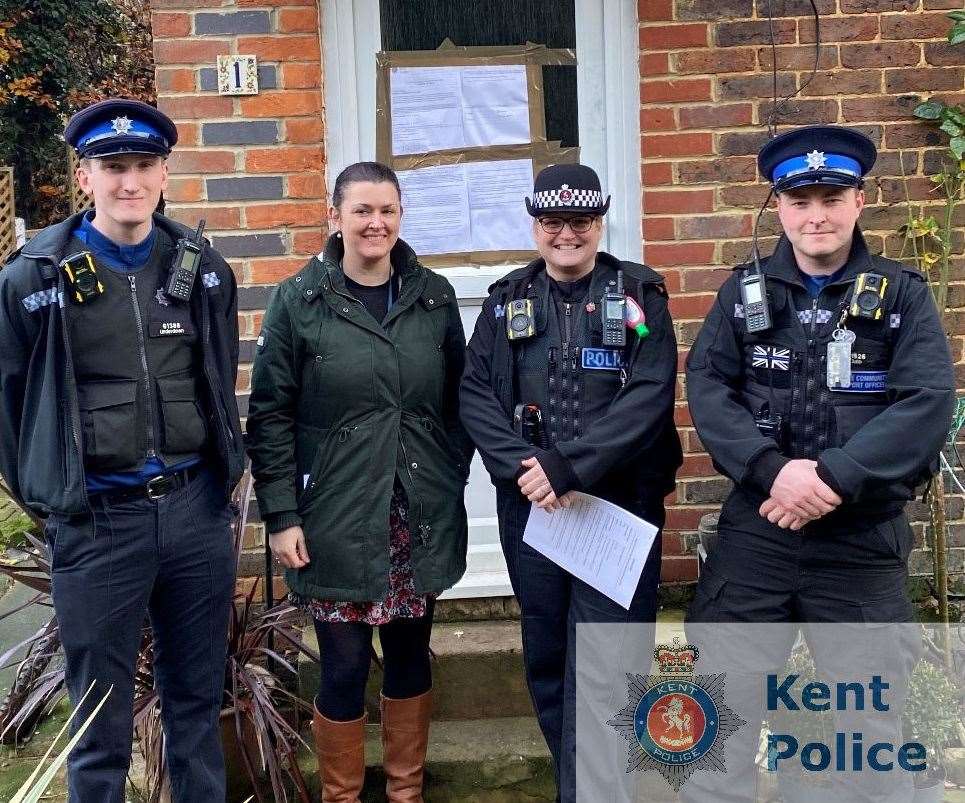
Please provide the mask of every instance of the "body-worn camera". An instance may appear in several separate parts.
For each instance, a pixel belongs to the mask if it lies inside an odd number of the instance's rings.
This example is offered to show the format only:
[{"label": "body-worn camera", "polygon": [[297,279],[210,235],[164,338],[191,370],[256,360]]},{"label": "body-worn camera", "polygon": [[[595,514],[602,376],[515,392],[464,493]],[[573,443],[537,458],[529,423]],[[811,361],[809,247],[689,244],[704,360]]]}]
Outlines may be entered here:
[{"label": "body-worn camera", "polygon": [[74,302],[81,304],[88,303],[96,298],[104,292],[104,287],[97,275],[97,271],[92,254],[86,250],[69,256],[59,263],[70,289],[69,293]]},{"label": "body-worn camera", "polygon": [[534,336],[536,332],[533,300],[529,298],[512,300],[506,309],[507,335],[509,340],[519,340]]},{"label": "body-worn camera", "polygon": [[855,280],[854,292],[849,310],[850,317],[878,320],[882,317],[883,311],[884,298],[888,282],[887,278],[878,273],[860,273]]}]

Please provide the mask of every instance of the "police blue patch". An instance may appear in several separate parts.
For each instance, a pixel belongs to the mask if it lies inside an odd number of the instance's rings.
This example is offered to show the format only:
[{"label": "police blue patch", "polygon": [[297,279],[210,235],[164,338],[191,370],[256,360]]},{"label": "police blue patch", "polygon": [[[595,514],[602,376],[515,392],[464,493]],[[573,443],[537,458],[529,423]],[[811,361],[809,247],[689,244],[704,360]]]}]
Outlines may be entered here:
[{"label": "police blue patch", "polygon": [[599,370],[619,370],[624,368],[624,359],[623,352],[618,349],[590,348],[582,348],[582,366],[584,369]]},{"label": "police blue patch", "polygon": [[834,388],[835,392],[884,392],[887,388],[887,371],[856,371],[851,373],[851,385],[847,388]]}]

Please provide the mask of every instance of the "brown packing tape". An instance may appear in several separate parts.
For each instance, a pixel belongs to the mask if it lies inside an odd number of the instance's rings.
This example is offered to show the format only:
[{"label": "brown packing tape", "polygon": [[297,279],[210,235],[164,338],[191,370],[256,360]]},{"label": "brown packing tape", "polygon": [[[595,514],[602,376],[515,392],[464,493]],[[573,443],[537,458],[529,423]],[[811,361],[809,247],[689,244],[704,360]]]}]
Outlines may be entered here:
[{"label": "brown packing tape", "polygon": [[419,256],[419,262],[426,267],[440,269],[470,266],[476,267],[493,266],[510,266],[529,263],[539,255],[535,249],[531,251],[504,251],[470,252],[454,254],[439,254]]},{"label": "brown packing tape", "polygon": [[545,142],[546,138],[543,77],[543,70],[541,65],[535,64],[528,64],[526,68],[527,77],[530,137],[532,142]]},{"label": "brown packing tape", "polygon": [[377,67],[379,71],[393,67],[434,66],[457,66],[523,64],[537,64],[551,66],[576,65],[576,55],[572,49],[550,49],[541,44],[533,43],[517,46],[495,46],[491,47],[479,46],[457,46],[447,39],[436,50],[402,51],[383,51],[377,54]]}]

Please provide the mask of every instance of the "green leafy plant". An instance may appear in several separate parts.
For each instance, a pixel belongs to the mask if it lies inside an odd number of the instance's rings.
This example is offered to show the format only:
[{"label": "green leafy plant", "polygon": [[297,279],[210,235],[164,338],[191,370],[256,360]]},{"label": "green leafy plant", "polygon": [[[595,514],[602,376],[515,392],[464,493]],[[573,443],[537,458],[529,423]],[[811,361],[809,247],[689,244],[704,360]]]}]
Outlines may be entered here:
[{"label": "green leafy plant", "polygon": [[927,778],[932,779],[943,777],[943,750],[958,738],[961,718],[960,708],[961,704],[960,693],[943,668],[937,664],[923,659],[916,666],[910,679],[904,721],[906,735],[925,746],[928,754],[928,765]]}]

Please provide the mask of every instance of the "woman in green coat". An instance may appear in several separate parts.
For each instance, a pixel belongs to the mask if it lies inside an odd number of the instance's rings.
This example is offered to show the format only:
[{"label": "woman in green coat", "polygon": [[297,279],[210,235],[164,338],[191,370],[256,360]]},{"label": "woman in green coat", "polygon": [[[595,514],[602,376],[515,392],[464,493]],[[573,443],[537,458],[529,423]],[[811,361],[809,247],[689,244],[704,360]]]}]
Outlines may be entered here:
[{"label": "woman in green coat", "polygon": [[385,165],[368,162],[348,166],[336,179],[329,216],[333,232],[322,255],[280,284],[269,305],[256,351],[247,427],[257,499],[276,559],[285,567],[291,600],[313,616],[321,653],[321,682],[313,724],[325,801],[358,801],[364,774],[364,699],[373,627],[378,627],[384,658],[381,720],[388,801],[420,801],[431,699],[431,679],[428,647],[435,596],[458,581],[465,569],[467,526],[463,495],[472,449],[458,419],[458,386],[464,363],[465,341],[455,294],[448,281],[420,265],[414,252],[399,237],[402,207],[397,176]]}]

